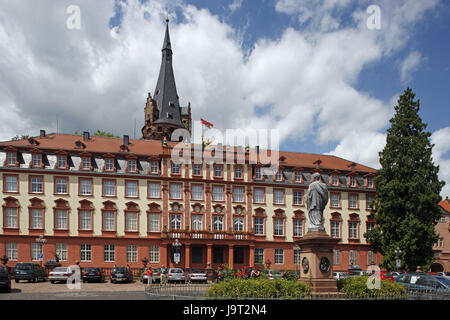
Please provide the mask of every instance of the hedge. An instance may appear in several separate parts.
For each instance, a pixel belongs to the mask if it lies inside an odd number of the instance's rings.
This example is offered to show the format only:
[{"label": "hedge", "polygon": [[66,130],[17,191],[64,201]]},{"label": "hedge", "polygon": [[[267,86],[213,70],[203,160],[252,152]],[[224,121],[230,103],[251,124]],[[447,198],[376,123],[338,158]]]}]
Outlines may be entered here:
[{"label": "hedge", "polygon": [[366,296],[383,297],[398,297],[406,295],[406,288],[400,284],[386,280],[380,280],[380,289],[369,289],[367,285],[367,281],[370,276],[360,276],[358,277],[353,277],[342,279],[337,281],[338,289],[339,291],[344,293],[350,297]]},{"label": "hedge", "polygon": [[220,282],[212,285],[208,292],[208,297],[227,298],[286,298],[309,297],[311,296],[311,289],[306,285],[298,281],[259,279],[250,279],[246,280],[240,279],[232,279]]}]

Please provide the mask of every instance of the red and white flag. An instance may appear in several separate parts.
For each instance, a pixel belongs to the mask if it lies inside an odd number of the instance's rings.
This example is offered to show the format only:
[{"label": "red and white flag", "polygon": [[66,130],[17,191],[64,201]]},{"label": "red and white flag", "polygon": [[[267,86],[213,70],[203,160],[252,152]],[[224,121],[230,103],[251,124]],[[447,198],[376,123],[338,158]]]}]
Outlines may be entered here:
[{"label": "red and white flag", "polygon": [[200,118],[202,125],[204,125],[209,128],[212,128],[213,126],[213,124],[201,118]]}]

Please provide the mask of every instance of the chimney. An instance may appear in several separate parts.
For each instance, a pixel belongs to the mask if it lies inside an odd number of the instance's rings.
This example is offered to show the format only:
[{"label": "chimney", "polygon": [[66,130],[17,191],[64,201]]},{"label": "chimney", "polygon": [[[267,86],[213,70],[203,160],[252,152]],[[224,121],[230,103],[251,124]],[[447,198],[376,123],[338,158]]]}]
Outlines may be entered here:
[{"label": "chimney", "polygon": [[83,140],[87,141],[88,140],[90,139],[90,135],[88,131],[84,131],[83,134]]},{"label": "chimney", "polygon": [[124,135],[123,138],[123,144],[125,145],[129,145],[129,136],[128,135]]},{"label": "chimney", "polygon": [[44,130],[40,130],[40,137],[45,137],[46,135],[46,131]]}]

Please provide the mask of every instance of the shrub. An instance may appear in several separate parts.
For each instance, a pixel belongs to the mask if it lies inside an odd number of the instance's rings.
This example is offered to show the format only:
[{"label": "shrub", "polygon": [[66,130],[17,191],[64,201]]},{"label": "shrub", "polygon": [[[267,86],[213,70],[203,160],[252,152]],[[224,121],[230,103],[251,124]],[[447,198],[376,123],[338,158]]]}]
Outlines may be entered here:
[{"label": "shrub", "polygon": [[406,288],[400,284],[386,280],[380,280],[380,289],[369,289],[367,285],[367,281],[370,276],[360,276],[358,277],[352,277],[340,280],[337,281],[338,291],[345,293],[349,297],[363,297],[367,296],[380,297],[400,297],[406,295]]},{"label": "shrub", "polygon": [[284,298],[309,297],[311,292],[310,288],[301,282],[285,280],[253,279],[244,280],[242,279],[229,279],[231,280],[213,284],[208,291],[208,297],[233,298]]}]

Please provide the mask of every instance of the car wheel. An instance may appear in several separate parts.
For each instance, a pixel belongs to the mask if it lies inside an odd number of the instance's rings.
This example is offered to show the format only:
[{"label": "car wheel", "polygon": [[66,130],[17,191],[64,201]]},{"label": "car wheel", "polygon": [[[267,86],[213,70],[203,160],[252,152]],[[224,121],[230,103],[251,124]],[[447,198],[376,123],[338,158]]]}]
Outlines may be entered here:
[{"label": "car wheel", "polygon": [[19,279],[15,279],[15,283],[19,283]]},{"label": "car wheel", "polygon": [[56,282],[54,280],[50,280],[51,284],[54,284]]}]

